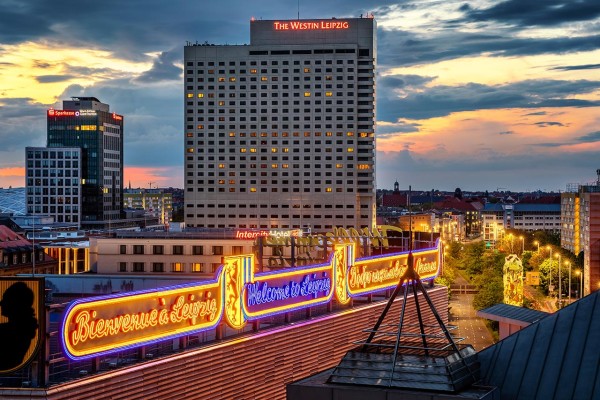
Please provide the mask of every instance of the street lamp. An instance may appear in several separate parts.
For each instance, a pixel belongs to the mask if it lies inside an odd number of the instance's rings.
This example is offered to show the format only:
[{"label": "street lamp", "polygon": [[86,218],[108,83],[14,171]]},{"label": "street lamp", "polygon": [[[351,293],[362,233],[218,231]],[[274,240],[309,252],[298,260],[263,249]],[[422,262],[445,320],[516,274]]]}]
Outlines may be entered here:
[{"label": "street lamp", "polygon": [[582,284],[582,275],[581,270],[577,270],[576,273],[577,277],[578,275],[580,279],[580,291],[579,298],[583,297],[582,296],[583,285]]},{"label": "street lamp", "polygon": [[539,241],[534,241],[535,242],[533,243],[537,245],[537,253],[539,253],[540,245]]},{"label": "street lamp", "polygon": [[572,272],[571,263],[572,262],[568,261],[566,262],[569,267],[569,283],[568,298],[568,302],[570,305],[571,301],[571,292],[572,288],[571,281],[571,274]]},{"label": "street lamp", "polygon": [[552,268],[553,264],[552,255],[552,247],[549,245],[546,247],[548,251],[549,250],[550,254],[550,258],[549,277],[549,285],[548,283],[549,295],[550,293],[552,282]]},{"label": "street lamp", "polygon": [[520,240],[522,241],[522,255],[524,252],[524,237],[522,236],[520,236]]},{"label": "street lamp", "polygon": [[558,274],[559,294],[559,309],[561,308],[562,302],[562,296],[561,277],[561,254],[559,253],[555,255],[558,259],[558,263],[559,269]]}]

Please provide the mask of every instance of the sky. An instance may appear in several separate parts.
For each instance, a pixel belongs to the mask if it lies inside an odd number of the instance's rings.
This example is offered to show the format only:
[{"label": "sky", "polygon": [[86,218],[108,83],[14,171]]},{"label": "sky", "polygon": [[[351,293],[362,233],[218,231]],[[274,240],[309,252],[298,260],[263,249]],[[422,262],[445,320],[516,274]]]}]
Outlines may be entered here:
[{"label": "sky", "polygon": [[87,2],[68,0],[1,0],[0,5],[0,187],[24,187],[24,162],[25,146],[46,146],[46,110],[73,96],[93,96],[110,105],[111,110],[125,116],[125,184],[134,187],[183,187],[183,49],[186,42],[225,44],[248,44],[250,19],[287,19],[304,18],[358,17],[372,12],[378,24],[378,47],[376,97],[377,138],[376,183],[378,189],[391,189],[396,180],[402,189],[411,185],[414,190],[455,190],[564,191],[568,183],[594,183],[600,163],[600,0],[544,0],[470,1],[438,0],[378,1],[352,0],[301,1],[231,0],[216,1],[146,0]]}]

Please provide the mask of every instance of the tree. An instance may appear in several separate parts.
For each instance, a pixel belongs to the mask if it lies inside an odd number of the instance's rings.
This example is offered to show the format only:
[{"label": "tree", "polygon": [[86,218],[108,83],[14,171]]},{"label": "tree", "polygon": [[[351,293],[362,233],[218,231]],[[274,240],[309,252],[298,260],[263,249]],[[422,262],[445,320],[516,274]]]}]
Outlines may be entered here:
[{"label": "tree", "polygon": [[461,201],[463,197],[462,192],[460,188],[456,188],[454,193],[454,197],[460,199]]},{"label": "tree", "polygon": [[478,293],[474,296],[473,303],[473,307],[478,310],[493,306],[494,305],[503,302],[503,284],[502,277],[494,276],[491,278],[486,280],[480,288]]}]

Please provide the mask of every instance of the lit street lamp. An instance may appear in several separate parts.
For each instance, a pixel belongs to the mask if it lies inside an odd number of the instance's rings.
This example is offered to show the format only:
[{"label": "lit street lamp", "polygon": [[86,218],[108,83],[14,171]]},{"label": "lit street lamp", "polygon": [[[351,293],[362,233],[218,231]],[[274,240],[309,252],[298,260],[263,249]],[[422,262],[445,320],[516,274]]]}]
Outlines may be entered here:
[{"label": "lit street lamp", "polygon": [[552,253],[552,247],[549,245],[546,247],[548,251],[549,249],[550,254],[550,258],[549,277],[548,290],[549,296],[552,286],[552,268],[553,264]]},{"label": "lit street lamp", "polygon": [[524,237],[522,236],[520,236],[520,240],[522,241],[522,252],[521,254],[525,253],[524,252]]},{"label": "lit street lamp", "polygon": [[540,245],[539,241],[534,241],[534,244],[538,245],[537,246],[537,253],[539,253],[540,249]]},{"label": "lit street lamp", "polygon": [[561,277],[561,255],[560,253],[556,254],[556,255],[558,259],[558,265],[559,269],[558,274],[559,294],[559,309],[561,308],[562,304],[562,296]]},{"label": "lit street lamp", "polygon": [[572,288],[571,281],[571,272],[572,274],[571,262],[569,261],[567,261],[567,263],[569,267],[569,283],[568,298],[568,302],[570,305],[571,301],[571,292]]}]

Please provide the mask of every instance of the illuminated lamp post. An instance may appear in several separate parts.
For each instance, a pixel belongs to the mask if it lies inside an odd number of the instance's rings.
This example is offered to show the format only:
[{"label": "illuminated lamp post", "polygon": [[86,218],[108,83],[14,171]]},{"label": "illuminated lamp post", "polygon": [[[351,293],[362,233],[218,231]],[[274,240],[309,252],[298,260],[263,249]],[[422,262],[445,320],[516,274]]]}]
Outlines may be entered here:
[{"label": "illuminated lamp post", "polygon": [[561,308],[562,304],[562,297],[561,278],[561,254],[559,253],[555,255],[558,259],[558,263],[559,269],[558,274],[559,294],[559,309]]},{"label": "illuminated lamp post", "polygon": [[540,245],[539,241],[534,241],[534,244],[538,245],[537,246],[537,253],[539,254],[540,249]]},{"label": "illuminated lamp post", "polygon": [[550,258],[549,277],[549,284],[548,282],[549,296],[550,294],[550,290],[552,282],[552,268],[553,264],[552,255],[552,247],[549,245],[546,247],[548,251],[549,250],[550,254]]},{"label": "illuminated lamp post", "polygon": [[522,252],[521,254],[525,253],[524,252],[524,238],[525,237],[521,236],[519,237],[522,243]]},{"label": "illuminated lamp post", "polygon": [[568,261],[566,262],[569,268],[569,283],[568,298],[568,302],[570,305],[571,301],[571,289],[572,291],[571,278],[572,272],[571,263],[572,262]]}]

